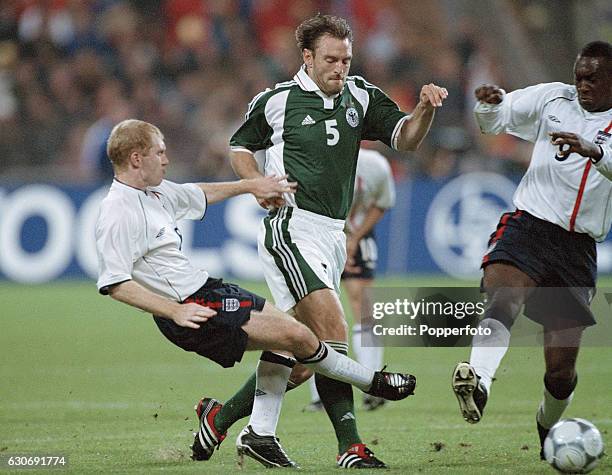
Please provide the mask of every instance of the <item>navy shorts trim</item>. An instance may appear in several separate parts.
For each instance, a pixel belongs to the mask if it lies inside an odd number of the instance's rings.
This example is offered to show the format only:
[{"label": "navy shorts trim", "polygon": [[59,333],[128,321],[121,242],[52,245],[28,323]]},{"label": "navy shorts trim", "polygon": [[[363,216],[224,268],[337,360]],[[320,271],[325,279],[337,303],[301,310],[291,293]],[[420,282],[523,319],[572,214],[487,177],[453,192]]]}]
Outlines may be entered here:
[{"label": "navy shorts trim", "polygon": [[531,319],[546,326],[553,326],[548,319],[561,319],[572,320],[585,325],[592,325],[596,323],[589,306],[595,293],[597,274],[596,242],[586,234],[567,231],[559,226],[540,219],[522,210],[517,211],[503,214],[495,232],[491,234],[488,244],[488,248],[481,265],[483,269],[491,263],[507,263],[519,269],[533,279],[539,288],[556,288],[553,299],[551,299],[551,290],[534,291],[525,304],[524,314]]},{"label": "navy shorts trim", "polygon": [[213,309],[218,313],[206,322],[200,325],[199,329],[181,327],[171,320],[154,316],[155,321],[162,334],[173,343],[186,351],[194,352],[215,362],[225,368],[231,366],[240,361],[246,349],[248,334],[241,328],[250,318],[252,310],[261,311],[265,303],[265,299],[242,288],[235,284],[225,283],[220,279],[209,278],[203,287],[186,299],[181,303],[197,303]]},{"label": "navy shorts trim", "polygon": [[370,233],[360,240],[355,257],[355,265],[360,269],[355,272],[343,272],[341,276],[341,280],[350,279],[362,279],[366,280],[373,279],[375,276],[378,254],[377,244],[374,234]]}]

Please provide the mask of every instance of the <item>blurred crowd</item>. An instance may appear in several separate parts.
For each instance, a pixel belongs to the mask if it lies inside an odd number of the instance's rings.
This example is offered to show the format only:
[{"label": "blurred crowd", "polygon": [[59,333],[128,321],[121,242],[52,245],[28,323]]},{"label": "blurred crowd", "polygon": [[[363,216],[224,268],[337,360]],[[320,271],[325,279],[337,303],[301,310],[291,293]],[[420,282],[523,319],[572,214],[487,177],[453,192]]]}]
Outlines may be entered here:
[{"label": "blurred crowd", "polygon": [[75,182],[92,182],[106,179],[113,174],[105,152],[105,141],[114,123],[131,116],[157,124],[165,134],[173,178],[233,178],[228,159],[228,139],[240,124],[251,98],[265,88],[291,78],[302,64],[294,36],[296,25],[318,11],[347,17],[354,30],[354,60],[351,73],[362,75],[385,91],[408,112],[415,106],[421,85],[432,81],[449,89],[449,97],[438,114],[426,144],[405,161],[383,146],[398,178],[426,175],[437,179],[472,169],[517,172],[525,165],[526,146],[508,137],[482,138],[472,119],[473,89],[482,82],[500,82],[497,66],[477,28],[468,18],[446,18],[437,1],[347,0],[80,0],[1,0],[0,15],[0,179],[63,179]]}]

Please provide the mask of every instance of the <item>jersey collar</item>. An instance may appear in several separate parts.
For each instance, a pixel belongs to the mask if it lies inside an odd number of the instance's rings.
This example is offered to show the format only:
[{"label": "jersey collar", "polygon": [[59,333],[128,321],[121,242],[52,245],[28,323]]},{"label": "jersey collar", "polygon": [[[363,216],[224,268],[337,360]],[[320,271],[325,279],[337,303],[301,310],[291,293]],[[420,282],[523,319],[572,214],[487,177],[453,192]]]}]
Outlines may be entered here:
[{"label": "jersey collar", "polygon": [[118,188],[134,193],[142,193],[146,194],[146,190],[142,190],[140,189],[124,183],[115,177],[113,179],[113,187]]},{"label": "jersey collar", "polygon": [[597,112],[591,112],[587,111],[581,107],[581,108],[586,119],[594,119],[607,118],[612,117],[612,109],[609,109],[605,111]]},{"label": "jersey collar", "polygon": [[318,86],[306,72],[306,65],[304,64],[296,74],[293,78],[302,90],[309,92],[314,92],[322,98],[324,102],[325,109],[333,109],[333,102],[335,98],[342,94],[342,92],[329,96],[322,92]]},{"label": "jersey collar", "polygon": [[321,92],[320,89],[312,79],[306,72],[306,66],[307,65],[303,64],[299,71],[295,74],[294,79],[302,90],[310,92]]}]

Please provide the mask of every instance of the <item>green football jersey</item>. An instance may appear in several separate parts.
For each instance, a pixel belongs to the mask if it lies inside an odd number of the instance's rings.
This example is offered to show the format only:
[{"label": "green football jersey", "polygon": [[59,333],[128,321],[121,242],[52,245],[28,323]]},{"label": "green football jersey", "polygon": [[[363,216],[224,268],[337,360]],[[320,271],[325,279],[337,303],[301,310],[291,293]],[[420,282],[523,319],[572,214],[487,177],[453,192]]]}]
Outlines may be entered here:
[{"label": "green football jersey", "polygon": [[302,68],[291,81],[280,84],[257,95],[249,105],[244,123],[230,139],[231,150],[265,151],[264,175],[289,175],[289,179],[298,183],[297,193],[287,199],[288,205],[336,219],[346,219],[352,202],[357,160],[361,140],[379,140],[394,148],[401,125],[407,116],[385,93],[359,76],[349,76],[342,92],[333,97],[326,96]]}]

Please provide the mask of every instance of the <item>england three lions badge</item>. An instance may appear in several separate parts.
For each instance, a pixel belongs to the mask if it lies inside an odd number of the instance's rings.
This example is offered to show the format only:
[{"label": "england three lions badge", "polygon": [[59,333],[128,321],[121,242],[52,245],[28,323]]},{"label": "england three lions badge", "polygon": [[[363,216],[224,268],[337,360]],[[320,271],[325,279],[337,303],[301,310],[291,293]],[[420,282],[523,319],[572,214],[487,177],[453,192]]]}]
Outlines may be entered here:
[{"label": "england three lions badge", "polygon": [[594,143],[598,145],[604,145],[609,139],[611,135],[612,134],[599,130],[596,137]]}]

